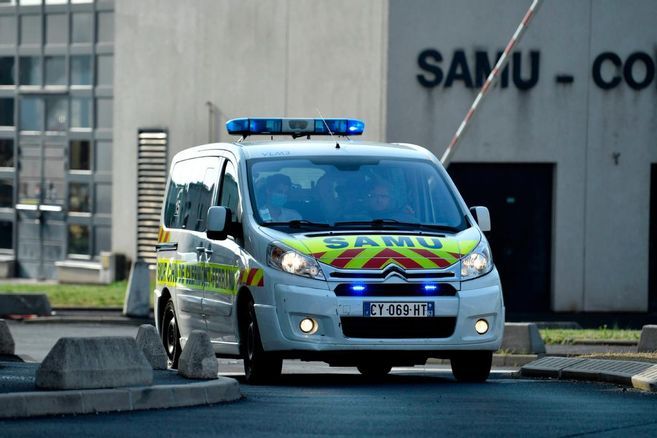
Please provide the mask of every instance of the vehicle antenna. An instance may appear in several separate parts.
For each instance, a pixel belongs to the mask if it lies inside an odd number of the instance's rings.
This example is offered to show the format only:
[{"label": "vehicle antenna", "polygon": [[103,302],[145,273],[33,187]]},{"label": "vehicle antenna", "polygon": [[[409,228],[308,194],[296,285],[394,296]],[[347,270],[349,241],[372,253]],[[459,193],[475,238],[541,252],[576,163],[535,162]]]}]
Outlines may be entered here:
[{"label": "vehicle antenna", "polygon": [[[316,108],[317,111],[322,121],[330,135],[332,139],[333,140],[334,140],[334,136],[333,133],[329,127],[319,108]],[[340,150],[340,146],[338,141],[336,139],[336,144],[335,148]]]}]

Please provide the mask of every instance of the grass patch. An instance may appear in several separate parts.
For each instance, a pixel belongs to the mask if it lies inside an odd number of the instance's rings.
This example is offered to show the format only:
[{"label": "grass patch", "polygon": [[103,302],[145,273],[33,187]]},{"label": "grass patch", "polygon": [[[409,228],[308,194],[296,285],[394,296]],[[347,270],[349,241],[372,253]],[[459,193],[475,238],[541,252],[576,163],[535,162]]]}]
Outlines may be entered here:
[{"label": "grass patch", "polygon": [[591,340],[602,341],[610,340],[627,341],[633,341],[638,342],[641,332],[640,330],[626,330],[611,328],[604,326],[597,329],[539,329],[540,333],[543,339],[546,344],[571,344],[575,341]]},{"label": "grass patch", "polygon": [[0,293],[43,293],[47,294],[50,302],[53,307],[84,307],[91,308],[122,307],[124,300],[127,285],[127,281],[125,280],[106,285],[76,284],[34,284],[4,283],[0,284]]}]

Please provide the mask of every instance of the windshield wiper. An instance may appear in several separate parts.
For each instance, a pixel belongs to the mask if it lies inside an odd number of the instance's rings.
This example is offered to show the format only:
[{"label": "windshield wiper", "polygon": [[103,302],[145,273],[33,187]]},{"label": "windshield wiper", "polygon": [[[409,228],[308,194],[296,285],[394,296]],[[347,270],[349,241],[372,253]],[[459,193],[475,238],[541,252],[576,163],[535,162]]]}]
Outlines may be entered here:
[{"label": "windshield wiper", "polygon": [[458,232],[459,230],[455,227],[443,225],[427,224],[400,221],[393,219],[375,219],[370,221],[345,221],[337,222],[333,225],[338,226],[365,225],[371,226],[374,228],[382,228],[387,225],[390,226],[400,226],[437,231],[452,232]]},{"label": "windshield wiper", "polygon": [[274,222],[265,222],[265,225],[276,225],[274,226],[286,225],[292,228],[312,227],[323,228],[328,228],[332,225],[326,223],[322,223],[314,222],[303,219],[299,220],[284,221]]}]

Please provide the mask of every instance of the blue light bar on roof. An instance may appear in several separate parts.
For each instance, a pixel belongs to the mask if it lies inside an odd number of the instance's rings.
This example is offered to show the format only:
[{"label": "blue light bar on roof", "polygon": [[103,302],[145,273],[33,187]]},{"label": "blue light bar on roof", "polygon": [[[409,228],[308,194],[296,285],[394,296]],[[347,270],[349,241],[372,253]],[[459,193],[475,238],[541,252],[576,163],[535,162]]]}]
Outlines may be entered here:
[{"label": "blue light bar on roof", "polygon": [[335,135],[344,136],[361,135],[364,130],[364,122],[356,119],[306,119],[284,118],[238,118],[230,120],[226,123],[226,128],[229,134],[234,135],[240,135],[245,137],[251,135],[297,135],[301,136],[306,135]]}]

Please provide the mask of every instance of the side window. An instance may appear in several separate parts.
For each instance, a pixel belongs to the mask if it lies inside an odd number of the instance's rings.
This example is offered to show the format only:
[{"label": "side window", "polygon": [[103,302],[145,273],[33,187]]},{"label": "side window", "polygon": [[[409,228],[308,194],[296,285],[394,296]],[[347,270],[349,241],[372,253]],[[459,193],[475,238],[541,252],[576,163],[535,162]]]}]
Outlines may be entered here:
[{"label": "side window", "polygon": [[234,166],[231,161],[227,161],[226,164],[223,176],[220,200],[220,205],[229,208],[232,213],[232,221],[237,222],[237,213],[239,202],[239,193],[237,179],[237,174]]},{"label": "side window", "polygon": [[167,227],[201,231],[205,231],[205,221],[208,209],[212,204],[216,189],[221,161],[217,158],[198,158],[179,162],[173,168],[165,206],[164,223]]}]

